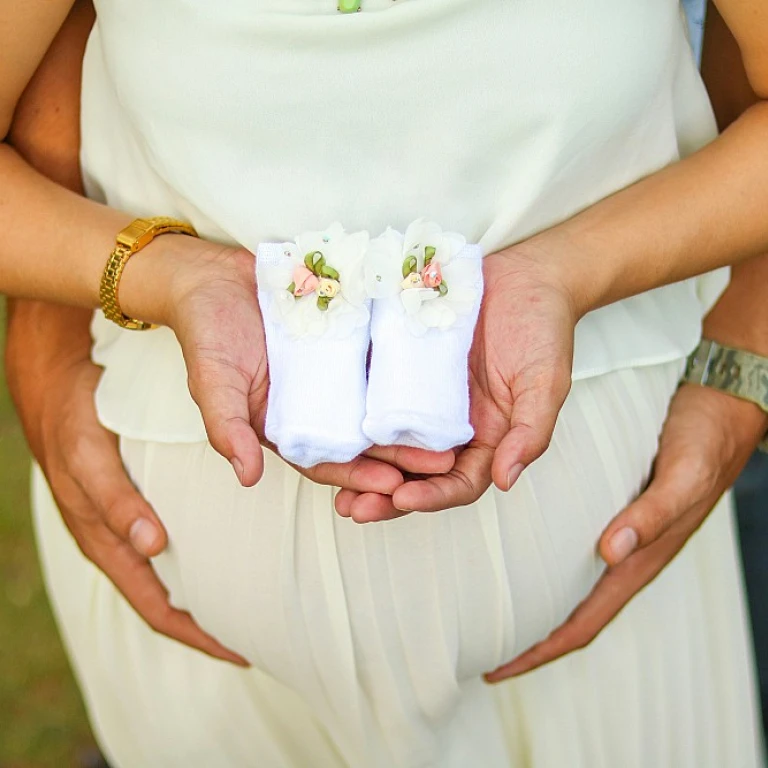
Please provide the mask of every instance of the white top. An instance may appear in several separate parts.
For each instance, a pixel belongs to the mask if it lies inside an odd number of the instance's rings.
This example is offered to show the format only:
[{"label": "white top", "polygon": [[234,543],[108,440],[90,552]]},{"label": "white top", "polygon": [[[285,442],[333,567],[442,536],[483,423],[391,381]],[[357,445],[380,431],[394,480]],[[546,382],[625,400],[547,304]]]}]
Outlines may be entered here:
[{"label": "white top", "polygon": [[[716,135],[714,119],[686,37],[684,18],[677,0],[363,0],[360,14],[339,14],[333,0],[101,0],[84,61],[82,116],[82,159],[89,195],[139,215],[176,215],[190,220],[204,238],[255,248],[259,242],[289,239],[338,219],[349,229],[368,229],[374,237],[390,225],[399,229],[423,215],[493,252],[551,226],[609,194],[701,147]],[[96,396],[102,423],[124,436],[157,441],[194,441],[206,438],[200,415],[187,390],[185,368],[178,343],[168,328],[141,334],[122,330],[95,314],[93,359],[106,368]],[[684,357],[698,342],[701,317],[727,282],[721,272],[638,296],[591,313],[577,326],[574,378],[586,378],[624,367],[655,364]]]}]

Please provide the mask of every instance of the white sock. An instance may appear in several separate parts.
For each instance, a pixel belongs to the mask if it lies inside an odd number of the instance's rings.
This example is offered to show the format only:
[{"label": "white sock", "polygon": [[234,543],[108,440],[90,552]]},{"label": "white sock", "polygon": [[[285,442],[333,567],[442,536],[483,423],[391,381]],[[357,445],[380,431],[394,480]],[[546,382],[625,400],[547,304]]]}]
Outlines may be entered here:
[{"label": "white sock", "polygon": [[[266,243],[258,246],[256,263],[258,294],[264,322],[270,378],[265,433],[286,460],[302,467],[310,467],[323,462],[343,463],[351,460],[372,445],[361,429],[365,410],[366,364],[370,338],[370,301],[365,295],[362,273],[363,259],[368,242],[367,232],[346,235],[340,225],[333,225],[323,232],[310,233],[297,237],[297,243]],[[337,291],[334,297],[326,296],[325,311],[320,310],[323,272],[313,264],[320,277],[302,267],[306,254],[323,254],[330,287],[325,293]],[[303,282],[305,294],[297,298],[288,288],[301,290]]]},{"label": "white sock", "polygon": [[[366,284],[374,297],[371,327],[372,347],[366,410],[363,431],[375,443],[381,445],[405,445],[440,451],[464,444],[472,438],[473,430],[469,419],[468,358],[482,297],[482,249],[476,245],[466,245],[460,236],[441,232],[436,225],[419,221],[410,226],[404,237],[390,230],[371,243],[367,265]],[[435,251],[430,265],[439,264],[447,291],[444,296],[424,283],[425,246]],[[407,259],[414,256],[418,278],[406,277],[422,287],[402,289],[403,276],[408,267]],[[434,270],[429,280],[437,282]]]}]

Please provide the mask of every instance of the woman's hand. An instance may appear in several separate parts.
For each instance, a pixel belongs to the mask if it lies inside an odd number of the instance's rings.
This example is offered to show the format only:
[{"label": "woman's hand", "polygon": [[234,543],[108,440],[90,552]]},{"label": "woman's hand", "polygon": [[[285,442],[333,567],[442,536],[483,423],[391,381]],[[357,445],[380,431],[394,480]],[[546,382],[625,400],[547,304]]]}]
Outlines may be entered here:
[{"label": "woman's hand", "polygon": [[706,518],[721,496],[733,483],[768,428],[768,416],[753,404],[712,389],[686,384],[681,387],[672,402],[662,436],[651,483],[643,494],[617,516],[602,535],[599,546],[601,554],[609,567],[590,595],[572,614],[568,620],[543,641],[487,676],[488,682],[497,682],[529,671],[589,644],[633,597],[662,571]]},{"label": "woman's hand", "polygon": [[470,384],[471,418],[475,431],[474,439],[458,452],[453,469],[443,475],[411,480],[396,490],[391,498],[370,494],[358,494],[345,490],[336,498],[339,513],[361,522],[389,519],[414,510],[435,511],[468,504],[478,499],[493,481],[501,490],[508,490],[526,467],[542,454],[549,445],[559,411],[570,389],[574,331],[579,314],[565,285],[554,271],[543,266],[536,257],[536,253],[519,246],[486,257],[484,261],[485,294],[470,356]]},{"label": "woman's hand", "polygon": [[241,483],[250,487],[260,479],[263,469],[263,458],[259,435],[265,418],[268,386],[268,372],[263,325],[257,299],[253,255],[242,249],[231,249],[183,236],[176,236],[170,244],[175,249],[170,253],[175,267],[170,283],[166,322],[174,331],[181,345],[187,368],[190,393],[200,409],[211,445],[230,461]]},{"label": "woman's hand", "polygon": [[[230,461],[242,485],[250,486],[258,482],[263,470],[262,446],[278,451],[264,436],[268,386],[268,370],[264,332],[257,296],[254,255],[243,249],[233,249],[183,235],[163,235],[132,257],[125,272],[119,293],[127,314],[171,326],[181,345],[187,367],[189,389],[202,414],[208,437],[214,449]],[[411,448],[377,448],[346,464],[321,464],[309,469],[296,468],[310,480],[356,491],[390,495],[405,481],[401,470],[433,474],[450,470],[455,460],[451,452],[433,453]]]}]

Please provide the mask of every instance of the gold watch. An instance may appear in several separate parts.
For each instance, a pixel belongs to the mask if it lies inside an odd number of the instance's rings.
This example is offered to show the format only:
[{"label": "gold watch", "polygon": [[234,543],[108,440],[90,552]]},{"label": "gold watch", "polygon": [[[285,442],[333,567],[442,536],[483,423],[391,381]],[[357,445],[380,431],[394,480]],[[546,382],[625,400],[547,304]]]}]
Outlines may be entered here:
[{"label": "gold watch", "polygon": [[154,217],[146,219],[137,218],[117,235],[115,248],[109,256],[101,279],[99,297],[102,310],[106,318],[114,322],[123,328],[131,330],[147,330],[157,327],[152,324],[128,317],[122,312],[118,298],[119,283],[124,269],[131,256],[147,245],[157,236],[169,233],[176,233],[197,236],[195,229],[188,223],[168,217]]}]

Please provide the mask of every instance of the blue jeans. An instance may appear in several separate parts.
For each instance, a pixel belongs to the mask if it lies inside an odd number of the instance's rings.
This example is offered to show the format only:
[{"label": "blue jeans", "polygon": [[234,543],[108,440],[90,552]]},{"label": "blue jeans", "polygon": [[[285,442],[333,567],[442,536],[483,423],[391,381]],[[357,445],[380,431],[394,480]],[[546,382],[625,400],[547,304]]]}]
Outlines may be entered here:
[{"label": "blue jeans", "polygon": [[768,741],[768,514],[768,455],[757,452],[753,456],[735,485],[735,491],[739,534],[741,545],[749,607],[751,616],[765,732]]}]

